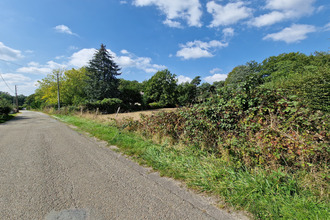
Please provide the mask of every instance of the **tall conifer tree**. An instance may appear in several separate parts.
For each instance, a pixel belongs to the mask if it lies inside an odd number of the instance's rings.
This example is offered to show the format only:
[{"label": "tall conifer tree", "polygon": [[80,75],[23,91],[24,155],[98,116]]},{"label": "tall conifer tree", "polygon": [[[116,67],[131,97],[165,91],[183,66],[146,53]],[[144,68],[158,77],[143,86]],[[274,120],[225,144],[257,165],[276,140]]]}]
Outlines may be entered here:
[{"label": "tall conifer tree", "polygon": [[90,101],[102,100],[105,98],[117,98],[119,95],[118,85],[119,87],[119,81],[116,77],[121,74],[120,69],[117,64],[113,60],[113,58],[107,50],[106,51],[105,45],[101,44],[101,48],[95,53],[93,59],[89,63],[86,69],[88,71],[87,75],[88,77],[87,82],[86,93]]}]

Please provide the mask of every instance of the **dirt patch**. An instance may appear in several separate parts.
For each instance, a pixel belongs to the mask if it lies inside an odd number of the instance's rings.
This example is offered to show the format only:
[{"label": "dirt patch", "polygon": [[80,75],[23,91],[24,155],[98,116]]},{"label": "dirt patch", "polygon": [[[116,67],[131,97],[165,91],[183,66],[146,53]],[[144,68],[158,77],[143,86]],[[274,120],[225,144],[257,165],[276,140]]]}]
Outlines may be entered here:
[{"label": "dirt patch", "polygon": [[87,118],[101,121],[105,122],[114,120],[119,120],[119,121],[124,119],[131,118],[134,120],[139,120],[141,119],[141,115],[152,115],[161,112],[169,112],[174,111],[178,108],[161,108],[163,109],[150,110],[134,112],[126,113],[121,113],[115,114],[117,113],[111,114],[107,114],[97,115],[94,113],[83,113],[82,115],[78,114],[81,116],[85,118]]}]

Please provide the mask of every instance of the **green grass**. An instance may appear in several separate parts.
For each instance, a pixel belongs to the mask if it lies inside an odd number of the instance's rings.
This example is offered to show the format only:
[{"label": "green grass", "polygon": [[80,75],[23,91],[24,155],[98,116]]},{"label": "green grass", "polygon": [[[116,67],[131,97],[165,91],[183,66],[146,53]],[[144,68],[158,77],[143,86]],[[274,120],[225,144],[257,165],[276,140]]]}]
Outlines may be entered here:
[{"label": "green grass", "polygon": [[11,114],[7,115],[0,115],[0,124],[10,120],[16,116],[16,114]]},{"label": "green grass", "polygon": [[107,141],[109,144],[118,146],[123,153],[130,155],[141,164],[145,164],[160,172],[160,174],[184,181],[189,187],[197,190],[221,197],[225,203],[229,206],[245,210],[253,214],[256,219],[328,219],[329,213],[329,197],[328,193],[329,185],[326,181],[330,178],[327,175],[317,180],[324,184],[326,190],[325,195],[320,195],[317,190],[314,191],[312,186],[306,188],[306,179],[313,183],[313,175],[306,173],[300,172],[292,174],[281,170],[272,171],[268,171],[261,169],[251,170],[239,169],[229,166],[211,153],[199,149],[195,147],[171,146],[164,144],[154,144],[151,140],[146,140],[137,134],[126,132],[110,125],[98,123],[93,121],[72,116],[56,115],[63,121],[75,125],[81,130],[87,132],[100,139]]}]

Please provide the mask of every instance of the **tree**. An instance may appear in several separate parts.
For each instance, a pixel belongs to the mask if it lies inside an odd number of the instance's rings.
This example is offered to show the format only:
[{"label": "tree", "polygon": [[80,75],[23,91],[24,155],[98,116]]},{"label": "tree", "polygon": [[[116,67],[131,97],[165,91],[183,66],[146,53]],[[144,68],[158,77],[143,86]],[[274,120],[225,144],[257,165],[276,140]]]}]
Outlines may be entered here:
[{"label": "tree", "polygon": [[85,69],[84,67],[77,70],[75,69],[68,70],[64,72],[64,74],[61,85],[61,96],[62,102],[66,105],[74,105],[76,106],[82,103],[86,100],[86,86],[87,74],[86,67]]},{"label": "tree", "polygon": [[141,106],[142,104],[142,97],[141,93],[142,89],[142,84],[137,81],[136,80],[132,81],[121,79],[120,78],[119,88],[120,94],[120,98],[123,102],[123,104],[127,109],[128,110],[136,109],[137,106],[134,104],[139,103]]},{"label": "tree", "polygon": [[120,69],[117,64],[113,60],[113,58],[107,50],[106,51],[105,45],[101,44],[101,48],[95,53],[93,59],[89,63],[87,67],[87,74],[88,78],[86,80],[87,85],[86,86],[86,90],[87,96],[90,101],[102,100],[106,98],[117,98],[119,95],[119,89],[118,91],[119,82],[116,76],[120,75]]},{"label": "tree", "polygon": [[36,98],[36,94],[32,94],[30,95],[25,99],[25,103],[28,109],[38,109],[40,108],[42,103],[38,100]]},{"label": "tree", "polygon": [[145,88],[145,95],[147,98],[147,102],[150,103],[155,102],[153,103],[158,103],[158,106],[168,107],[177,105],[176,104],[176,91],[177,83],[176,76],[175,74],[171,74],[169,70],[165,69],[166,70],[159,71],[147,81]]},{"label": "tree", "polygon": [[201,80],[200,81],[200,76],[196,76],[191,82],[182,83],[177,87],[178,95],[178,101],[180,105],[187,105],[192,104],[196,102],[197,96],[198,85],[200,84]]},{"label": "tree", "polygon": [[207,98],[211,96],[212,89],[212,85],[206,82],[202,84],[198,87],[197,94],[197,100],[198,102],[202,102],[206,101]]},{"label": "tree", "polygon": [[[38,81],[39,86],[35,93],[35,101],[38,103],[42,103],[40,107],[42,108],[46,106],[56,106],[58,101],[57,96],[57,76],[56,76],[58,72],[62,73],[62,70],[53,70],[53,72],[49,74],[43,79]],[[62,82],[63,77],[61,73],[59,77],[60,78],[60,82]]]},{"label": "tree", "polygon": [[254,61],[250,61],[244,65],[240,65],[234,68],[228,75],[225,81],[225,85],[228,86],[235,88],[241,83],[247,80],[250,75],[252,74],[256,74],[260,72],[261,68],[260,64]]},{"label": "tree", "polygon": [[35,93],[35,96],[33,96],[34,101],[30,100],[28,101],[35,104],[33,105],[41,107],[49,106],[57,106],[57,74],[59,73],[61,97],[61,102],[64,106],[73,105],[78,105],[82,103],[86,100],[86,96],[85,89],[86,85],[87,73],[85,67],[77,70],[75,69],[68,70],[63,72],[63,70],[55,70],[45,78],[39,81],[38,80],[39,86]]}]

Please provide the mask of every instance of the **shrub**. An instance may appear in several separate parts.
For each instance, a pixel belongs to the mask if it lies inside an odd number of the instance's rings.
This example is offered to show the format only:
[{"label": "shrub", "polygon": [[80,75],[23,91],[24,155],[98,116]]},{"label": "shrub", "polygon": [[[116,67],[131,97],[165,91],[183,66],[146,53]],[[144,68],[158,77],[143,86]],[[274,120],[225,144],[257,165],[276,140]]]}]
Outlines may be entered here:
[{"label": "shrub", "polygon": [[105,98],[105,99],[94,102],[88,102],[85,104],[87,109],[90,110],[94,110],[99,109],[99,111],[109,113],[113,113],[117,111],[118,107],[120,107],[123,101],[117,98]]},{"label": "shrub", "polygon": [[164,138],[169,138],[176,142],[182,142],[188,145],[193,145],[216,152],[218,156],[238,167],[247,167],[264,166],[274,169],[282,166],[292,169],[317,169],[329,163],[330,154],[328,150],[330,123],[328,115],[319,111],[312,110],[303,105],[295,96],[285,97],[283,90],[253,89],[248,92],[243,89],[235,93],[233,98],[227,90],[220,91],[219,95],[202,104],[196,105],[191,108],[182,108],[175,112],[163,112],[153,116],[146,116],[141,120],[140,129],[143,134],[149,136],[159,135]]},{"label": "shrub", "polygon": [[8,115],[13,109],[13,108],[9,101],[8,101],[4,99],[0,99],[0,116],[4,115]]}]

